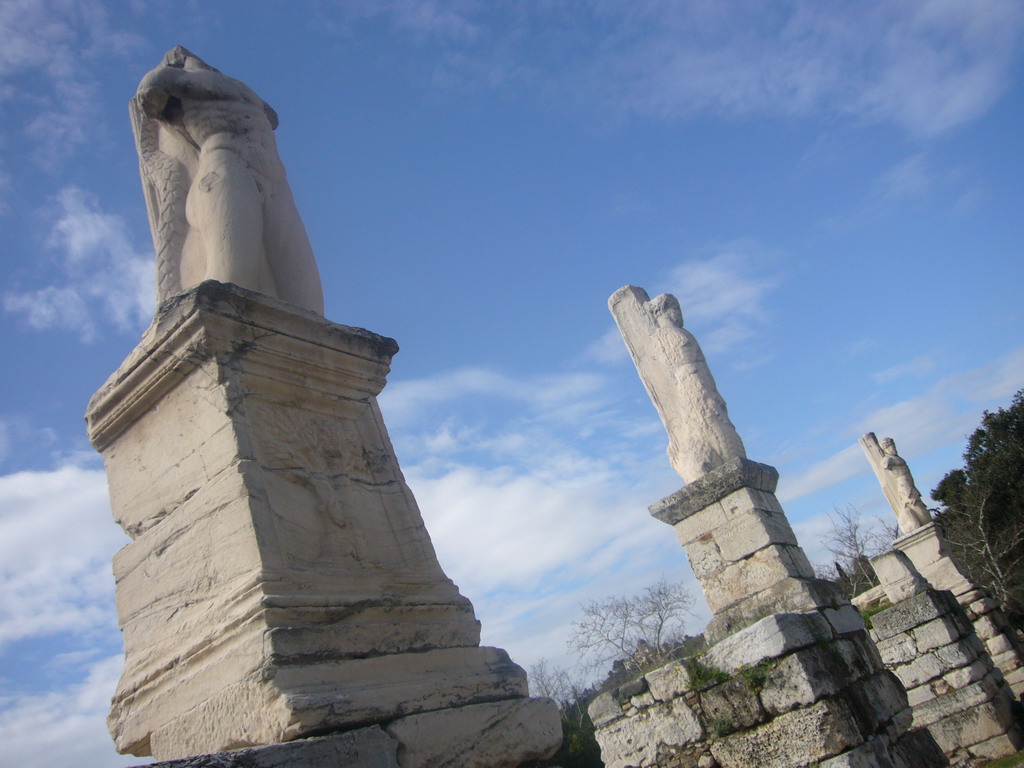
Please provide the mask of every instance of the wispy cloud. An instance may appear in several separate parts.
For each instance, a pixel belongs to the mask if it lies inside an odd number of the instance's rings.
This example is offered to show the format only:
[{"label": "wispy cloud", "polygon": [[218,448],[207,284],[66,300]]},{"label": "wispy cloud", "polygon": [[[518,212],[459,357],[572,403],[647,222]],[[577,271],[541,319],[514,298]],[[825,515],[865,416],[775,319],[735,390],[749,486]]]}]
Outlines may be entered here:
[{"label": "wispy cloud", "polygon": [[1024,385],[1024,348],[1019,348],[988,365],[948,375],[920,395],[900,401],[852,418],[843,432],[850,444],[838,452],[791,476],[784,475],[780,481],[779,497],[784,501],[791,501],[827,488],[846,479],[867,471],[868,466],[856,441],[860,436],[869,431],[896,439],[902,456],[910,457],[962,440],[979,422],[981,409],[993,401],[1006,401]]},{"label": "wispy cloud", "polygon": [[67,187],[58,194],[56,219],[47,244],[58,256],[60,281],[37,289],[8,291],[2,296],[5,311],[23,315],[30,326],[38,330],[55,329],[73,331],[86,343],[97,337],[101,323],[111,323],[122,332],[143,328],[153,314],[154,297],[153,280],[153,260],[150,255],[136,252],[123,220],[119,217],[102,211],[93,197],[77,187]]},{"label": "wispy cloud", "polygon": [[740,240],[718,247],[710,258],[689,260],[672,270],[668,280],[670,292],[678,298],[686,324],[692,322],[701,326],[700,342],[705,351],[721,352],[751,338],[766,321],[769,315],[764,299],[777,284],[777,278],[764,274],[764,268],[758,265],[754,253],[764,254],[752,242]]},{"label": "wispy cloud", "polygon": [[427,378],[410,381],[398,381],[390,384],[381,395],[382,408],[390,421],[403,422],[428,414],[430,408],[439,404],[457,402],[473,396],[478,396],[524,404],[536,411],[572,418],[581,413],[597,409],[606,401],[605,379],[598,374],[582,372],[517,378],[491,370],[479,368],[463,368]]},{"label": "wispy cloud", "polygon": [[1024,8],[1012,0],[967,5],[949,0],[921,3],[911,0],[823,3],[807,0],[768,4],[745,0],[698,0],[684,3],[656,0],[624,4],[610,0],[501,5],[469,0],[444,5],[428,0],[394,0],[384,3],[355,3],[337,11],[347,26],[371,16],[386,15],[395,27],[422,43],[442,43],[442,52],[435,59],[435,83],[487,85],[527,79],[547,92],[598,103],[621,112],[681,119],[710,114],[729,118],[839,116],[856,123],[895,123],[918,137],[938,135],[982,115],[1006,89],[1024,28]]},{"label": "wispy cloud", "polygon": [[[89,72],[107,57],[118,58],[142,45],[141,39],[114,24],[106,4],[97,0],[7,0],[0,4],[0,85],[5,100],[14,100],[29,105],[27,122],[20,129],[35,143],[35,157],[44,167],[54,168],[93,138],[92,126],[100,121],[96,109],[96,82]],[[34,82],[34,87],[29,91],[18,83]],[[24,78],[28,74],[34,75],[35,79]]]},{"label": "wispy cloud", "polygon": [[933,356],[918,356],[911,360],[896,365],[884,370],[871,374],[873,380],[877,383],[885,383],[908,376],[919,376],[929,374],[935,370],[937,362]]}]

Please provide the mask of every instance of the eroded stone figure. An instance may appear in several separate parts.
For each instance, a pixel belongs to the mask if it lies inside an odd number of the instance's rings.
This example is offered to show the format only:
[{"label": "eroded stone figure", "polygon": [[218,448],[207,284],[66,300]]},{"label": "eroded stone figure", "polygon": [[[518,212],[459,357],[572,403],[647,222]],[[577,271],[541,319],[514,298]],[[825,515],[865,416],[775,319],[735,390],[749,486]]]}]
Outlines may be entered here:
[{"label": "eroded stone figure", "polygon": [[643,289],[625,285],[610,297],[609,306],[644,385],[669,435],[668,457],[672,466],[687,483],[732,459],[747,458],[742,441],[728,416],[725,400],[720,395],[699,343],[683,326],[683,316],[677,299],[669,294],[662,294],[651,300]]},{"label": "eroded stone figure", "polygon": [[323,294],[317,266],[277,151],[274,133],[278,120],[275,111],[243,83],[219,72],[180,45],[166,53],[160,66],[145,75],[130,106],[157,260],[157,303],[209,279],[233,283],[323,314]]},{"label": "eroded stone figure", "polygon": [[874,433],[866,433],[859,441],[870,463],[897,518],[898,525],[904,534],[908,534],[920,527],[928,524],[932,521],[929,513],[916,486],[906,461],[898,454],[894,441],[890,438],[877,439]]}]

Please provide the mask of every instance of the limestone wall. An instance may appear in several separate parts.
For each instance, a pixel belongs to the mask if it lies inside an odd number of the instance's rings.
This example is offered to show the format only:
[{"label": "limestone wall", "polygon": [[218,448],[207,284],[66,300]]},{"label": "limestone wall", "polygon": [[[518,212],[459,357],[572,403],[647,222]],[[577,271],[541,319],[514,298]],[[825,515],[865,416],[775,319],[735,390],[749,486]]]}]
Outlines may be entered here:
[{"label": "limestone wall", "polygon": [[946,764],[930,739],[905,733],[912,717],[902,685],[890,672],[885,671],[865,631],[841,633],[820,614],[779,614],[760,621],[696,659],[673,662],[596,699],[590,709],[607,768],[701,768],[728,767],[793,768],[800,766],[903,766],[907,768]]},{"label": "limestone wall", "polygon": [[907,689],[908,700],[913,710],[912,729],[927,728],[953,764],[972,764],[976,761],[993,759],[1015,753],[1022,743],[1021,733],[1011,711],[1012,693],[952,593],[927,589],[872,617],[872,635],[883,661],[895,674]]}]

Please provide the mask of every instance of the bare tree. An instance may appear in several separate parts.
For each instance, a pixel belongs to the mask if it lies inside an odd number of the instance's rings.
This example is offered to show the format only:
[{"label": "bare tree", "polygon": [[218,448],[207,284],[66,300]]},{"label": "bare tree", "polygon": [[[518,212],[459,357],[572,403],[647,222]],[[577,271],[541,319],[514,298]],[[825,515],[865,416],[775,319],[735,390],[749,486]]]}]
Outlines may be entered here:
[{"label": "bare tree", "polygon": [[662,657],[684,638],[685,623],[693,614],[694,596],[682,583],[670,583],[663,578],[637,595],[626,597],[615,596],[582,605],[583,617],[573,624],[573,630],[568,642],[569,647],[594,666],[621,659],[628,667],[639,669]]},{"label": "bare tree", "polygon": [[847,591],[848,597],[852,597],[877,584],[877,579],[869,563],[870,558],[890,548],[892,541],[900,535],[895,523],[890,525],[876,517],[877,525],[865,525],[856,507],[848,505],[842,508],[834,507],[833,512],[828,514],[830,529],[824,534],[824,544],[834,557],[832,564],[816,566],[816,572],[821,577],[836,581]]},{"label": "bare tree", "polygon": [[578,673],[572,672],[563,667],[550,665],[545,657],[529,667],[529,684],[531,695],[552,698],[564,712],[587,694],[589,687],[585,681]]}]

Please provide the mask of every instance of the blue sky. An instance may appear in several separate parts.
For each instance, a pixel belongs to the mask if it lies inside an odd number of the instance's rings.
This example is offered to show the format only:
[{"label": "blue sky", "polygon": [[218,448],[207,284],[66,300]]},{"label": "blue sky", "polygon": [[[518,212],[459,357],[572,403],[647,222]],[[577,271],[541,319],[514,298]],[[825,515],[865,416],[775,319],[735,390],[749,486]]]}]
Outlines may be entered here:
[{"label": "blue sky", "polygon": [[101,463],[85,439],[82,417],[87,400],[132,349],[152,315],[152,249],[126,107],[141,76],[177,43],[254,88],[281,116],[278,145],[322,272],[328,319],[395,337],[401,346],[380,406],[445,570],[477,607],[486,643],[507,648],[519,663],[571,663],[564,644],[581,601],[692,576],[672,531],[649,517],[646,506],[680,487],[664,455],[666,437],[615,332],[605,299],[626,282],[679,296],[688,328],[699,337],[750,457],[779,467],[781,499],[811,560],[827,559],[819,539],[833,505],[855,504],[866,517],[886,513],[884,499],[855,441],[867,430],[894,437],[925,492],[954,465],[983,410],[1005,405],[1024,382],[1024,218],[1019,210],[1024,182],[1024,7],[1012,0],[986,2],[658,0],[247,2],[7,0],[0,5],[0,323],[5,364],[0,424],[0,732],[7,759],[20,766],[129,765],[139,760],[115,755],[102,721],[121,665],[109,558],[128,540],[111,520]]}]

